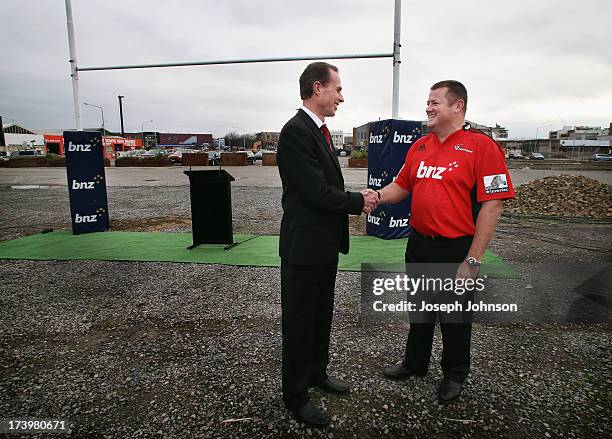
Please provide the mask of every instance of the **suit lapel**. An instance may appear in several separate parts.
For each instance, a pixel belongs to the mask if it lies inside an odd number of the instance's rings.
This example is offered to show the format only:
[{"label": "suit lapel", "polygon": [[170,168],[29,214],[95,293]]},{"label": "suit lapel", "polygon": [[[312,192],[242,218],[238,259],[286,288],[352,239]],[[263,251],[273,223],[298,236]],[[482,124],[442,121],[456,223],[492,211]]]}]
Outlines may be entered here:
[{"label": "suit lapel", "polygon": [[[340,165],[337,157],[331,150],[323,134],[311,117],[302,110],[300,109],[298,113],[302,119],[307,125],[318,139],[319,141],[319,146],[327,152],[331,159],[334,163],[341,176],[342,174]],[[335,149],[332,142],[331,148]]]}]

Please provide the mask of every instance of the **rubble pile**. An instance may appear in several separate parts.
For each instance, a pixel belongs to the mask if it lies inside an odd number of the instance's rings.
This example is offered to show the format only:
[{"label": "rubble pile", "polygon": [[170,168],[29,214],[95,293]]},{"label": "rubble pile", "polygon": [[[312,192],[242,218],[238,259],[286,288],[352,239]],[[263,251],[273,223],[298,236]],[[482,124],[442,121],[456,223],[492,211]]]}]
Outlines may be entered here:
[{"label": "rubble pile", "polygon": [[509,200],[504,203],[504,212],[511,213],[529,215],[560,216],[569,217],[584,217],[606,219],[612,219],[612,186],[597,181],[583,176],[567,175],[561,175],[548,177],[530,182],[516,188],[516,196],[515,200]]}]

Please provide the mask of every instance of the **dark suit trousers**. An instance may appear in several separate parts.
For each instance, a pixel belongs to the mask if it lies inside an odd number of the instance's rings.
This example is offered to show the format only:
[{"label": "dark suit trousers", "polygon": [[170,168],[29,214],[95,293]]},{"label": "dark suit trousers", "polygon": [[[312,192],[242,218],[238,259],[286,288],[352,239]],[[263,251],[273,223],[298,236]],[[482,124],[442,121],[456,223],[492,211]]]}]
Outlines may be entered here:
[{"label": "dark suit trousers", "polygon": [[309,385],[314,385],[328,376],[326,371],[329,360],[329,346],[334,300],[334,291],[337,268],[337,262],[332,264],[308,266],[291,264],[282,259],[281,264],[282,341],[282,385],[283,401],[288,408],[295,408],[309,402],[308,389]]},{"label": "dark suit trousers", "polygon": [[[406,251],[405,260],[407,264],[407,270],[410,270],[410,263],[422,263],[445,264],[433,268],[437,273],[440,269],[444,273],[443,277],[453,277],[459,265],[466,257],[472,242],[472,237],[464,237],[450,240],[430,241],[414,233],[410,237]],[[440,323],[442,335],[443,347],[441,365],[445,378],[458,382],[462,382],[467,378],[470,368],[471,318],[463,322],[453,322],[445,321],[441,316]],[[404,367],[418,374],[426,374],[429,366],[436,320],[438,316],[436,312],[431,312],[420,315],[419,323],[411,323],[403,363]],[[465,303],[474,296],[467,293],[461,298]]]}]

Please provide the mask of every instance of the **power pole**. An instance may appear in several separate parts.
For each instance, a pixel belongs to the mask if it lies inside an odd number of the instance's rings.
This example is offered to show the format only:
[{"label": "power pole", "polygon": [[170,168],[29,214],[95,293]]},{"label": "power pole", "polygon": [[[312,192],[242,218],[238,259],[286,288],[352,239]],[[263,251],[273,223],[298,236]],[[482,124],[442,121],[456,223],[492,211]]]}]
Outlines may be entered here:
[{"label": "power pole", "polygon": [[120,112],[121,132],[121,136],[124,137],[125,137],[124,126],[123,114],[122,105],[122,99],[126,96],[120,95],[118,95],[119,105]]}]

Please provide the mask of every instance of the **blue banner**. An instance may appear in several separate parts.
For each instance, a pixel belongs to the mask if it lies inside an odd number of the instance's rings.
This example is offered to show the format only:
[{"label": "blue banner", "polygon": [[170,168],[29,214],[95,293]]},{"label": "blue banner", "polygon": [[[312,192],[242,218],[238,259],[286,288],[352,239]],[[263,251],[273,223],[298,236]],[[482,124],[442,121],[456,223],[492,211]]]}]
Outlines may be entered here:
[{"label": "blue banner", "polygon": [[65,131],[64,136],[64,144],[73,234],[78,234],[109,230],[109,220],[102,140],[101,133],[97,132]]},{"label": "blue banner", "polygon": [[[413,143],[422,135],[420,121],[409,121],[390,119],[369,123],[368,162],[368,188],[379,190],[391,183],[399,172],[404,163],[407,152]],[[384,239],[395,239],[408,236],[410,229],[409,223],[411,200],[409,196],[406,200],[394,205],[382,205],[367,216],[366,234]]]}]

